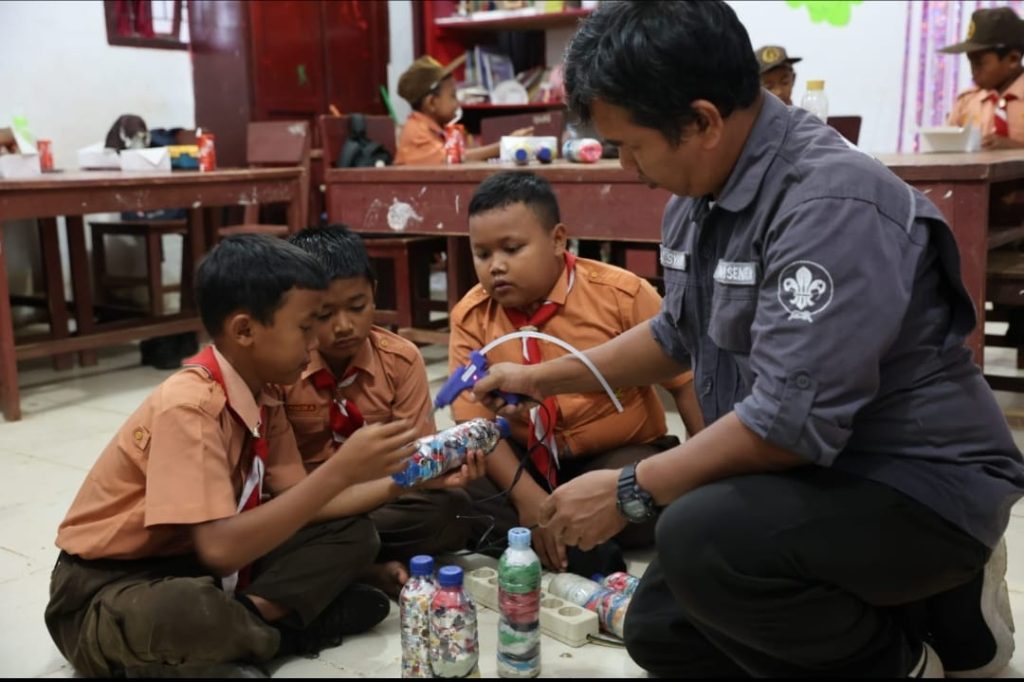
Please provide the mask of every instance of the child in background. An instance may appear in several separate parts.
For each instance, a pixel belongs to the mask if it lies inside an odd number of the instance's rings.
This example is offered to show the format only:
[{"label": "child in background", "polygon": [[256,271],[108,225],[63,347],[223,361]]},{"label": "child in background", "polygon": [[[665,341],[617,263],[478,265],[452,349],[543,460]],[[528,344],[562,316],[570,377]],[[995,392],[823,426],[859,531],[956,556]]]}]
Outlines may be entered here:
[{"label": "child in background", "polygon": [[966,91],[959,96],[948,119],[949,125],[962,126],[972,124],[980,128],[982,135],[982,146],[986,149],[1014,149],[1024,147],[1024,67],[1020,64],[1024,50],[1024,23],[1010,7],[992,8],[973,12],[965,41],[942,48],[938,52],[950,54],[967,53],[976,87]]},{"label": "child in background", "polygon": [[792,105],[792,93],[795,83],[796,73],[792,66],[803,59],[799,57],[789,57],[784,47],[770,45],[758,48],[755,53],[760,69],[762,86],[788,105]]},{"label": "child in background", "polygon": [[[445,135],[444,126],[453,121],[460,113],[453,73],[465,59],[457,59],[445,67],[430,56],[423,56],[415,61],[400,77],[397,88],[399,95],[407,101],[413,110],[403,127],[399,140],[395,165],[440,165],[445,163]],[[465,149],[463,159],[471,161],[480,161],[498,157],[500,152],[500,143],[494,143],[485,146]],[[510,136],[527,136],[533,133],[532,126],[514,131]]]},{"label": "child in background", "polygon": [[[402,420],[412,423],[418,438],[436,433],[425,365],[418,348],[407,340],[374,324],[376,276],[361,237],[339,224],[323,228],[308,228],[290,237],[289,241],[315,258],[325,270],[329,283],[317,326],[319,345],[299,381],[284,389],[282,398],[307,470],[312,471],[339,452],[338,446],[364,425]],[[463,550],[469,538],[469,526],[460,518],[469,511],[470,497],[460,486],[484,474],[482,455],[474,455],[459,472],[424,483],[412,490],[400,487],[389,477],[354,487],[348,514],[367,514],[380,535],[381,547],[377,562],[364,578],[395,598],[409,576],[405,565],[413,556]]]},{"label": "child in background", "polygon": [[52,574],[45,620],[53,640],[78,673],[88,676],[167,677],[266,677],[265,672],[251,666],[287,654],[314,654],[378,623],[390,612],[385,594],[355,581],[375,559],[380,541],[370,521],[342,514],[350,486],[400,471],[418,433],[408,421],[366,427],[350,439],[329,463],[307,476],[283,407],[268,394],[268,384],[296,382],[316,347],[315,325],[328,280],[314,257],[277,238],[247,234],[223,239],[200,264],[195,280],[200,319],[214,342],[153,391],[113,438],[90,471],[57,533],[60,555]]},{"label": "child in background", "polygon": [[[467,363],[471,352],[510,332],[527,328],[553,335],[582,350],[593,347],[658,314],[662,300],[648,282],[637,275],[602,262],[576,257],[566,250],[567,228],[561,221],[556,196],[547,181],[533,173],[505,172],[490,176],[476,190],[469,206],[469,230],[475,268],[480,282],[452,310],[449,360],[451,373]],[[625,411],[618,413],[606,394],[560,396],[546,400],[527,419],[511,419],[512,436],[501,442],[486,460],[487,477],[468,486],[478,506],[476,514],[489,520],[473,529],[477,543],[494,518],[488,537],[503,538],[512,526],[533,528],[533,546],[546,567],[587,575],[624,570],[620,550],[611,543],[586,553],[570,547],[537,526],[540,506],[557,484],[594,470],[617,469],[679,444],[677,438],[668,435],[662,403],[652,386],[621,391],[618,395]],[[515,340],[501,344],[488,353],[487,362],[537,363],[567,353],[551,343]],[[703,426],[689,370],[664,385],[672,396],[691,435]],[[653,542],[654,521],[629,527],[615,538],[624,547],[645,546]],[[463,394],[451,407],[456,422],[495,415]],[[524,459],[527,475],[516,476],[520,461]]]}]

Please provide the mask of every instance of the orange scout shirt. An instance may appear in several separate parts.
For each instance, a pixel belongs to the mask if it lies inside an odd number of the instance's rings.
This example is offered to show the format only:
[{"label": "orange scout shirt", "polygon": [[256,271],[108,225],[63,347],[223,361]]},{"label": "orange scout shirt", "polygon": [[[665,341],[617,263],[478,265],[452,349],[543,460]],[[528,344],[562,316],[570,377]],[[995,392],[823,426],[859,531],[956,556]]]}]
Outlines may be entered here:
[{"label": "orange scout shirt", "polygon": [[[354,382],[340,389],[341,397],[354,402],[367,423],[384,423],[398,419],[407,419],[415,423],[422,437],[436,432],[424,360],[417,347],[406,339],[379,327],[374,327],[352,360],[350,366],[359,370]],[[310,470],[327,459],[337,447],[332,438],[329,419],[332,396],[326,391],[317,391],[310,376],[326,366],[321,355],[315,351],[310,365],[297,383],[283,389],[282,399],[305,465]]]},{"label": "orange scout shirt", "polygon": [[445,163],[444,134],[442,127],[434,120],[421,112],[415,111],[411,113],[401,131],[394,165],[441,165]]},{"label": "orange scout shirt", "polygon": [[[237,372],[219,352],[215,353],[223,374],[228,395],[202,368],[186,368],[168,378],[148,396],[140,407],[128,418],[94,464],[58,530],[57,547],[86,559],[135,559],[186,554],[195,551],[188,526],[235,515],[250,462],[241,460],[249,434],[227,409],[227,400],[250,429],[259,425],[259,405]],[[306,474],[282,406],[264,391],[258,402],[266,407],[269,449],[263,490],[278,494],[304,479]]]},{"label": "orange scout shirt", "polygon": [[[972,123],[979,127],[983,136],[994,132],[994,111],[997,104],[989,99],[994,91],[975,88],[961,94],[956,101],[948,120],[949,125],[962,126]],[[1007,118],[1009,137],[1020,142],[1024,142],[1024,73],[1007,88],[1004,95],[1012,95],[1017,98],[1007,103]]]},{"label": "orange scout shirt", "polygon": [[[539,330],[567,342],[582,351],[598,345],[655,316],[660,310],[661,297],[646,280],[628,271],[593,260],[577,258],[575,285],[567,297],[567,280],[563,271],[546,299],[562,304],[561,309]],[[667,430],[663,408],[653,386],[619,389],[617,393],[625,411],[618,413],[606,393],[557,395],[558,415],[555,430],[562,457],[596,454],[630,444],[643,444],[664,436]],[[449,353],[450,371],[467,364],[470,351],[478,350],[491,341],[516,329],[500,306],[478,284],[452,309]],[[524,364],[521,340],[511,340],[498,346],[487,354],[487,363],[510,362]],[[452,415],[457,422],[479,417],[493,417],[493,413],[478,403],[472,403],[463,395],[452,404]],[[511,422],[514,440],[522,444],[528,443],[528,421],[523,417]],[[544,361],[567,355],[567,351],[551,343],[539,341],[540,353]],[[688,371],[663,385],[670,390],[692,381],[692,372]]]}]

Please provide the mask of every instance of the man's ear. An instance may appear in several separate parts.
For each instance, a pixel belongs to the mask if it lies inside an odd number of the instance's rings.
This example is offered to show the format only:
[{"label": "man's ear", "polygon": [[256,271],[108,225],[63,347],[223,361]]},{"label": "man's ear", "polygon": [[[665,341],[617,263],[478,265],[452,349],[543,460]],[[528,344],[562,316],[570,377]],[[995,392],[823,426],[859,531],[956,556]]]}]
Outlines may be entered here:
[{"label": "man's ear", "polygon": [[253,342],[255,321],[248,312],[239,311],[230,315],[224,326],[224,335],[236,344],[245,347],[250,346]]},{"label": "man's ear", "polygon": [[724,134],[725,121],[716,105],[706,100],[696,100],[690,104],[695,114],[695,120],[694,124],[696,134],[702,137],[701,146],[705,149],[713,149],[719,145]]}]

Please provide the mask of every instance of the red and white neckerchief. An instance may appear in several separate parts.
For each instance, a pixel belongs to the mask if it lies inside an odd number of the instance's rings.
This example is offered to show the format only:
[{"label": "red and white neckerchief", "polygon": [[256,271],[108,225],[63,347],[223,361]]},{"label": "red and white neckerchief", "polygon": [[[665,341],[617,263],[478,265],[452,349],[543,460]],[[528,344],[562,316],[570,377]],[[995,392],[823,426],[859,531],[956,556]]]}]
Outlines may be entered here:
[{"label": "red and white neckerchief", "polygon": [[[557,418],[557,402],[554,396],[544,399],[541,405],[533,408],[529,411],[530,426],[528,446],[532,461],[540,474],[546,479],[553,490],[557,484],[556,469],[559,465],[555,429]],[[562,305],[546,299],[533,314],[528,316],[523,310],[512,308],[505,308],[506,314],[511,322],[520,330],[537,331],[559,311]],[[537,364],[542,361],[538,339],[524,338],[522,342],[522,351],[525,364]],[[575,281],[575,269],[576,257],[567,250],[565,257],[567,284],[566,297],[572,291]]]},{"label": "red and white neckerchief", "polygon": [[[251,430],[240,415],[231,405],[229,398],[226,404],[229,412],[248,434],[243,461],[248,460],[250,464],[237,505],[236,514],[256,508],[262,501],[263,487],[269,450],[266,434],[261,432],[266,420],[266,409],[261,405],[259,409],[259,422]],[[215,355],[213,346],[209,346],[198,354],[184,361],[183,367],[196,366],[204,368],[215,382],[221,386],[227,399],[228,393],[222,370]],[[229,594],[248,585],[251,581],[251,565],[247,565],[233,575],[222,578],[222,589]]]},{"label": "red and white neckerchief", "polygon": [[1013,94],[1006,94],[1001,96],[997,93],[992,92],[986,100],[995,104],[993,121],[995,134],[1002,137],[1009,137],[1009,130],[1007,108],[1009,103],[1019,98]]},{"label": "red and white neckerchief", "polygon": [[330,413],[329,418],[334,442],[338,444],[344,443],[356,430],[364,425],[365,421],[360,411],[353,401],[342,397],[341,390],[353,384],[358,377],[358,370],[354,367],[350,367],[340,380],[336,380],[332,372],[326,367],[317,371],[310,377],[315,388],[320,391],[327,391],[331,396]]}]

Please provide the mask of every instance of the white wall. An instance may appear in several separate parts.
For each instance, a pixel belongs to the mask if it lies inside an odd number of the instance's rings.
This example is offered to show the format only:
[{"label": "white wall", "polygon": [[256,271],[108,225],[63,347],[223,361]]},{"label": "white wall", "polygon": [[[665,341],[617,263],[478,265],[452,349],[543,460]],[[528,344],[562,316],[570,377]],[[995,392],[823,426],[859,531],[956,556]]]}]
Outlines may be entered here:
[{"label": "white wall", "polygon": [[[77,169],[76,149],[104,139],[108,130],[120,114],[132,113],[142,116],[149,127],[194,127],[194,98],[190,57],[187,51],[108,46],[104,10],[101,0],[30,2],[0,0],[0,127],[8,126],[13,116],[24,115],[36,137],[52,139],[56,168]],[[11,286],[18,293],[27,293],[32,269],[39,273],[37,236],[31,222],[21,221],[4,226]],[[112,244],[112,259],[131,265],[139,261],[134,243],[126,240],[122,245]],[[178,242],[169,240],[165,276],[175,282]],[[62,247],[66,259],[66,247],[61,229]]]},{"label": "white wall", "polygon": [[410,0],[389,0],[388,6],[390,55],[388,69],[388,87],[391,103],[399,123],[403,123],[411,112],[410,105],[397,94],[397,85],[399,77],[419,55],[414,55],[414,31],[412,7]]}]

